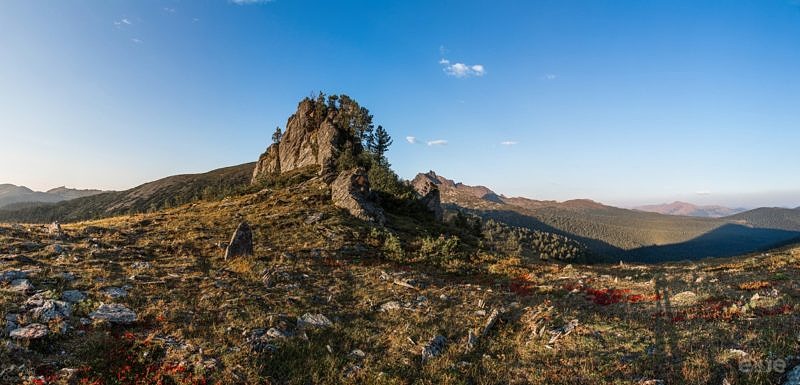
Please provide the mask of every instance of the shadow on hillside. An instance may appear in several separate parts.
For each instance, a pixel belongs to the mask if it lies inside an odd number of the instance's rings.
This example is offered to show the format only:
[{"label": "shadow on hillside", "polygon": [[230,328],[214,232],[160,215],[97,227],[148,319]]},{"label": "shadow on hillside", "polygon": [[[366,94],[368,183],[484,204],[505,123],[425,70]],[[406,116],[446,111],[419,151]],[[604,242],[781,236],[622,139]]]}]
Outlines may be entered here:
[{"label": "shadow on hillside", "polygon": [[651,263],[686,260],[695,260],[711,257],[729,257],[767,250],[795,242],[800,242],[800,232],[775,229],[755,228],[729,223],[687,241],[673,244],[648,246],[625,250],[600,240],[581,236],[555,228],[533,217],[509,210],[467,210],[486,219],[493,219],[514,226],[549,232],[566,236],[578,241],[603,258],[603,262],[615,262],[619,261]]},{"label": "shadow on hillside", "polygon": [[645,247],[624,251],[617,256],[622,260],[640,262],[658,262],[682,260],[695,260],[710,257],[729,257],[767,250],[800,240],[800,232],[773,229],[755,228],[733,224],[726,224],[700,236],[682,243]]}]

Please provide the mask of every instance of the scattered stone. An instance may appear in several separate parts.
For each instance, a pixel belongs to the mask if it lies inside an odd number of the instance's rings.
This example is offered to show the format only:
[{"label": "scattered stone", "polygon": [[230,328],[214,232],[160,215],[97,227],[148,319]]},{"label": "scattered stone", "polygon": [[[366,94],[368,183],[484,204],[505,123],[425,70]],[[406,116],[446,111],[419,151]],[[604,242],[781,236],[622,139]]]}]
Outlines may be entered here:
[{"label": "scattered stone", "polygon": [[13,281],[18,279],[22,279],[27,277],[27,273],[19,270],[11,270],[0,273],[0,283],[4,283]]},{"label": "scattered stone", "polygon": [[45,323],[59,319],[66,319],[70,317],[72,308],[70,303],[66,302],[49,299],[30,299],[26,302],[26,306],[32,307],[28,312],[32,319]]},{"label": "scattered stone", "polygon": [[117,287],[108,287],[102,290],[108,296],[113,299],[123,298],[127,296],[128,294],[127,290],[123,288]]},{"label": "scattered stone", "polygon": [[401,306],[399,302],[395,301],[390,301],[385,303],[380,306],[380,311],[383,312],[388,312],[401,309]]},{"label": "scattered stone", "polygon": [[49,334],[49,329],[45,325],[34,323],[24,327],[16,329],[10,332],[10,337],[16,339],[33,340],[38,339],[44,337]]},{"label": "scattered stone", "polygon": [[304,222],[307,224],[312,224],[316,223],[320,221],[324,218],[324,214],[320,212],[316,212],[311,214],[307,216]]},{"label": "scattered stone", "polygon": [[151,268],[151,264],[149,262],[145,261],[136,261],[131,264],[131,268],[133,269],[142,270],[150,269]]},{"label": "scattered stone", "polygon": [[49,234],[55,238],[57,239],[61,239],[65,236],[62,229],[60,223],[56,221],[52,223],[49,227]]},{"label": "scattered stone", "polygon": [[73,303],[81,302],[87,298],[86,294],[78,290],[68,290],[63,292],[61,297],[64,301],[68,302]]},{"label": "scattered stone", "polygon": [[90,313],[89,317],[94,320],[102,320],[117,324],[129,324],[137,321],[137,314],[124,305],[114,303],[116,304],[101,304],[96,311]]},{"label": "scattered stone", "polygon": [[64,252],[64,248],[59,244],[52,244],[48,246],[45,249],[47,253],[52,254],[61,254]]},{"label": "scattered stone", "polygon": [[249,256],[253,254],[253,241],[252,232],[247,222],[244,221],[240,223],[232,236],[231,240],[225,250],[224,259],[227,260],[234,257]]},{"label": "scattered stone", "polygon": [[302,330],[314,328],[325,328],[333,326],[333,324],[328,318],[321,314],[314,314],[306,313],[297,320],[297,325],[298,329]]},{"label": "scattered stone", "polygon": [[549,332],[552,336],[548,343],[549,346],[554,343],[559,339],[564,336],[568,335],[578,326],[579,322],[576,318],[571,321],[563,326],[554,329]]},{"label": "scattered stone", "polygon": [[422,354],[422,361],[435,357],[442,353],[446,345],[447,340],[444,336],[438,335],[429,340],[428,343],[423,347]]},{"label": "scattered stone", "polygon": [[287,338],[287,334],[282,331],[278,329],[273,327],[266,331],[264,335],[271,338],[281,339],[283,338]]},{"label": "scattered stone", "polygon": [[11,280],[10,289],[12,291],[24,293],[28,293],[33,291],[34,287],[28,279],[16,279],[12,281]]},{"label": "scattered stone", "polygon": [[366,354],[365,352],[359,349],[353,349],[349,354],[350,357],[353,358],[357,359],[361,359],[365,358]]}]

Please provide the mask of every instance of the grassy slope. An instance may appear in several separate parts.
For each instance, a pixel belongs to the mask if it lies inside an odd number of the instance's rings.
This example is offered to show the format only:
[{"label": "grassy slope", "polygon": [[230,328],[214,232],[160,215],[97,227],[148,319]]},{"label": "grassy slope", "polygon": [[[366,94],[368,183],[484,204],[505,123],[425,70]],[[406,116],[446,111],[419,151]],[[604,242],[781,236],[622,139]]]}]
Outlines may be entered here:
[{"label": "grassy slope", "polygon": [[[91,298],[78,306],[68,323],[77,329],[32,345],[27,353],[12,353],[0,344],[0,362],[26,365],[3,373],[0,383],[16,383],[34,369],[44,374],[64,367],[85,368],[77,375],[113,383],[135,383],[126,379],[150,370],[150,377],[167,376],[179,383],[192,383],[201,377],[215,383],[312,383],[463,384],[470,383],[597,384],[638,384],[649,378],[688,384],[722,383],[724,377],[732,384],[775,384],[780,373],[740,373],[733,348],[742,350],[756,360],[794,355],[800,350],[797,339],[800,266],[800,249],[786,250],[769,255],[652,266],[628,265],[569,266],[557,264],[526,264],[512,257],[495,260],[483,271],[465,275],[449,274],[422,264],[407,265],[382,262],[365,238],[371,229],[331,206],[325,186],[313,181],[295,187],[251,194],[215,202],[203,201],[163,211],[66,225],[65,256],[56,256],[41,248],[32,251],[26,241],[43,245],[55,243],[40,226],[0,227],[0,253],[22,253],[35,261],[4,257],[0,270],[30,269],[33,285],[58,293],[71,287],[86,291]],[[131,285],[130,296],[120,300],[136,311],[141,319],[131,327],[80,326],[78,320],[106,299],[99,290],[109,286]],[[253,224],[256,257],[224,262],[218,243],[226,241],[241,217]],[[254,352],[248,339],[254,329],[272,327],[296,333],[294,337],[269,341],[276,349]],[[296,331],[296,318],[307,312],[325,314],[335,325],[327,330]],[[500,319],[470,352],[464,351],[468,330],[480,331],[493,308],[503,311]],[[422,363],[422,344],[439,333],[449,341],[442,355]],[[24,296],[0,289],[0,313],[16,312]],[[548,331],[576,318],[580,323],[574,332],[551,343]],[[386,312],[377,309],[388,301],[397,301],[403,309]],[[56,277],[70,271],[79,277],[72,283]],[[404,238],[421,224],[403,223]],[[323,213],[321,222],[307,223],[312,213]],[[135,268],[133,262],[149,261],[150,268]],[[89,225],[107,230],[86,234]],[[357,348],[365,353],[363,359],[350,353]],[[680,293],[689,290],[697,295],[695,299]],[[755,292],[763,298],[749,304]],[[416,290],[394,282],[412,283]]]},{"label": "grassy slope", "polygon": [[128,190],[116,192],[109,192],[53,204],[29,205],[12,210],[0,210],[0,221],[36,222],[41,223],[56,221],[69,222],[136,213],[147,212],[175,206],[205,198],[220,198],[228,194],[245,189],[248,185],[254,168],[254,162],[240,165],[223,168],[200,174],[188,174],[172,176],[144,184]]}]

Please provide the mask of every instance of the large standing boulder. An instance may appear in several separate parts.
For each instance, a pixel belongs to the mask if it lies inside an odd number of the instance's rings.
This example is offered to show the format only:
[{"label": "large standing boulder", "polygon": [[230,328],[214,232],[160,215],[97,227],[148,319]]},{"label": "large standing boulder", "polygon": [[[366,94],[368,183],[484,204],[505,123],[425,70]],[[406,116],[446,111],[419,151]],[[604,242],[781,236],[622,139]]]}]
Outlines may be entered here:
[{"label": "large standing boulder", "polygon": [[243,221],[238,226],[232,237],[230,242],[226,248],[224,258],[225,260],[236,257],[245,256],[249,256],[253,254],[253,241],[252,232],[247,222]]},{"label": "large standing boulder", "polygon": [[352,215],[360,219],[376,223],[381,225],[385,223],[385,218],[383,210],[370,199],[370,187],[366,171],[362,168],[356,168],[348,171],[341,172],[331,185],[332,198],[334,205],[346,209]]},{"label": "large standing boulder", "polygon": [[[442,221],[444,212],[441,203],[441,198],[440,191],[436,182],[430,178],[417,176],[412,182],[412,187],[418,195],[420,202],[432,212],[437,220]],[[423,176],[427,174],[419,174]]]}]

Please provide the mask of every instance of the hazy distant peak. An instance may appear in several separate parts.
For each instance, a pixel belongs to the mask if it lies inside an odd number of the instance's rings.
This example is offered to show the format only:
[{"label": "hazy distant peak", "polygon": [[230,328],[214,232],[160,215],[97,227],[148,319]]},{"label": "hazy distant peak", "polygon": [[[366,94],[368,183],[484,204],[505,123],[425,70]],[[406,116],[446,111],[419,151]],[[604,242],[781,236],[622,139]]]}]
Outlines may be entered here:
[{"label": "hazy distant peak", "polygon": [[679,201],[675,201],[667,204],[646,205],[633,208],[640,211],[653,212],[668,215],[688,216],[699,217],[710,217],[714,218],[730,216],[747,210],[740,208],[732,208],[716,205],[712,205],[700,206],[685,202]]}]

